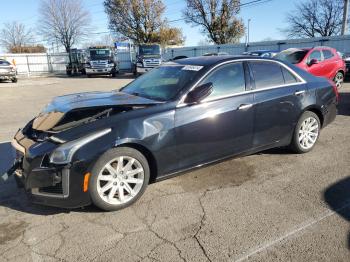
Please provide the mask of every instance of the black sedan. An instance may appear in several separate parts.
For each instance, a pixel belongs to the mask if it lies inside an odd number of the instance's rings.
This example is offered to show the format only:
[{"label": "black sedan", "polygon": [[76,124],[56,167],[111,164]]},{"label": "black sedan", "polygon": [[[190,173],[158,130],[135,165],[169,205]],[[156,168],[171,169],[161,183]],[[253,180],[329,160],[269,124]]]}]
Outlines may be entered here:
[{"label": "black sedan", "polygon": [[238,56],[213,56],[183,59],[167,63],[138,78],[119,91],[81,93],[57,97],[36,117],[16,134],[12,143],[17,152],[17,160],[8,174],[14,173],[18,185],[24,188],[33,202],[49,205],[71,208],[94,204],[104,210],[117,210],[130,205],[140,198],[149,183],[171,177],[185,171],[230,157],[245,155],[276,147],[289,146],[294,152],[303,153],[310,151],[316,144],[321,130],[336,118],[337,90],[333,84],[325,79],[312,76],[298,68],[273,59]]}]

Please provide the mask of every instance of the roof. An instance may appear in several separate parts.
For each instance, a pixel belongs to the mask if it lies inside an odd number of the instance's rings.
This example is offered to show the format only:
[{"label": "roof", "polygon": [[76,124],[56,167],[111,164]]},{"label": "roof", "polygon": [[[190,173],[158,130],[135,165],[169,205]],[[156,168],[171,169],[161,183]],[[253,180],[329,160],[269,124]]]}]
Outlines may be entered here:
[{"label": "roof", "polygon": [[[176,60],[174,62],[181,64],[190,65],[209,66],[217,64],[222,62],[239,60],[242,59],[252,59],[252,56],[246,55],[234,55],[236,56],[230,55],[227,55],[223,56],[201,56],[188,58]],[[269,58],[255,57],[253,58],[256,59],[260,59],[265,60]]]}]

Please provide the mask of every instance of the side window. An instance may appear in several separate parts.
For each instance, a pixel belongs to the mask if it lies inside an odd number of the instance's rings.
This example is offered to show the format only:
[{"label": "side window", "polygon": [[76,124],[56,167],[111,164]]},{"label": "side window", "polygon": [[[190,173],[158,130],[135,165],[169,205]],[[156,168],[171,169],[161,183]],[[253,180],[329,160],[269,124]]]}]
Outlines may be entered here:
[{"label": "side window", "polygon": [[307,60],[308,64],[312,59],[315,59],[319,61],[320,63],[322,60],[321,52],[318,50],[316,50],[312,52],[309,56]]},{"label": "side window", "polygon": [[290,71],[283,67],[282,68],[281,66],[283,75],[285,83],[286,84],[290,84],[299,82],[299,81]]},{"label": "side window", "polygon": [[284,85],[285,84],[281,68],[277,63],[271,62],[251,62],[250,65],[253,75],[255,82],[255,88],[257,89],[268,88],[268,87]]},{"label": "side window", "polygon": [[217,69],[208,75],[201,84],[212,82],[213,86],[213,90],[212,94],[210,94],[209,98],[213,98],[222,96],[229,95],[245,91],[245,80],[243,64],[241,63],[234,63],[230,64],[221,66]]},{"label": "side window", "polygon": [[322,50],[323,54],[325,60],[328,59],[329,59],[335,56],[334,55],[330,50],[324,50],[323,51]]}]

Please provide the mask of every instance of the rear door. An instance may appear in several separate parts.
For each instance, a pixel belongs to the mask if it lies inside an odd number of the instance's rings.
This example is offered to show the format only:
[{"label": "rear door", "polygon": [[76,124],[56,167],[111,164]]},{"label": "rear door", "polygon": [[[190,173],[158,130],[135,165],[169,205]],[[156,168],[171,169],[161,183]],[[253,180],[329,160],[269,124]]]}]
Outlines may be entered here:
[{"label": "rear door", "polygon": [[254,96],[255,128],[253,143],[254,148],[262,147],[276,143],[289,143],[301,110],[301,104],[305,98],[306,90],[306,84],[287,68],[276,62],[270,61],[253,61],[249,63],[255,88]]},{"label": "rear door", "polygon": [[324,76],[332,80],[335,75],[336,70],[337,72],[337,65],[338,61],[336,56],[334,55],[332,51],[328,49],[327,49],[322,50],[322,51],[324,59],[323,64],[323,68]]}]

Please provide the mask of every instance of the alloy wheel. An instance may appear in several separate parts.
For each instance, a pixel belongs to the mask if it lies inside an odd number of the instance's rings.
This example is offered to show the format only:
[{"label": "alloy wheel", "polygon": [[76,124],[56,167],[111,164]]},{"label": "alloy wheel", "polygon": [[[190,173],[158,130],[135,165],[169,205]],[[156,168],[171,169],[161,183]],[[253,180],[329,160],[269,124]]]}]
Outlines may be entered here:
[{"label": "alloy wheel", "polygon": [[340,72],[338,72],[335,77],[334,79],[334,83],[335,83],[338,89],[339,89],[344,81],[344,77],[342,73]]},{"label": "alloy wheel", "polygon": [[298,140],[300,145],[304,150],[308,150],[313,147],[317,140],[319,133],[319,124],[317,120],[313,117],[307,117],[303,122],[300,127],[298,135]]},{"label": "alloy wheel", "polygon": [[97,178],[97,191],[101,199],[109,204],[114,205],[119,205],[124,204],[132,200],[140,191],[144,182],[144,170],[140,162],[136,159],[132,157],[126,156],[121,156],[108,162],[101,170]]}]

